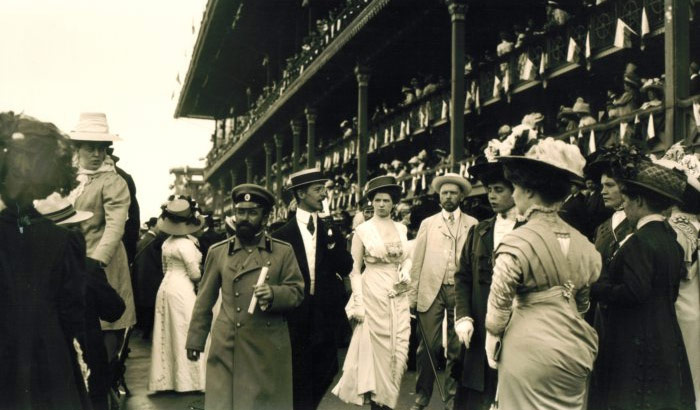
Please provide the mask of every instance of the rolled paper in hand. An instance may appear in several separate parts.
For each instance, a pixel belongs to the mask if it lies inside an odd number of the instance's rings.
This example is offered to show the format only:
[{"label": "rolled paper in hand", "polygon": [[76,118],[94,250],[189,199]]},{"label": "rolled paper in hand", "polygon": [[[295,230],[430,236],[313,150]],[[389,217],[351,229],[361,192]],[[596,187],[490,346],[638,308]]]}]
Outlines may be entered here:
[{"label": "rolled paper in hand", "polygon": [[[267,276],[268,268],[269,267],[265,266],[263,267],[262,267],[257,281],[256,286],[257,287],[261,285],[265,282],[266,276]],[[248,313],[253,315],[255,308],[257,304],[257,297],[254,292],[249,306]]]}]

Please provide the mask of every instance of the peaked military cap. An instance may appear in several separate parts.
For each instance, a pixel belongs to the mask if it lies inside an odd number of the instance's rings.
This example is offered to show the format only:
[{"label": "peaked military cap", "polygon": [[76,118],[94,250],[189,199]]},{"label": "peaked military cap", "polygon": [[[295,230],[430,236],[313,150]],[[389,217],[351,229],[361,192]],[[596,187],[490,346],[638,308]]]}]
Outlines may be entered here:
[{"label": "peaked military cap", "polygon": [[241,184],[233,188],[232,193],[232,199],[236,207],[247,204],[254,204],[266,208],[271,208],[275,201],[273,194],[263,187],[255,184],[245,183],[246,184]]}]

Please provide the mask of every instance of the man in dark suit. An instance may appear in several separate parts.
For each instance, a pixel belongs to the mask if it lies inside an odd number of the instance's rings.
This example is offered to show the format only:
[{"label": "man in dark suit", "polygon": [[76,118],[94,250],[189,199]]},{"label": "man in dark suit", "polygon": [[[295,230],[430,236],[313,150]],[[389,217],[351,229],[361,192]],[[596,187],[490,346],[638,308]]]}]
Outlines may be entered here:
[{"label": "man in dark suit", "polygon": [[296,214],[282,227],[273,233],[274,237],[292,245],[304,279],[304,299],[301,305],[288,315],[292,351],[294,410],[315,410],[338,372],[336,337],[336,330],[347,320],[343,311],[344,289],[343,284],[338,275],[347,276],[352,269],[352,258],[346,248],[344,239],[338,230],[333,229],[318,217],[318,212],[323,209],[323,201],[326,197],[325,179],[319,169],[308,169],[292,174],[290,187],[298,204]]},{"label": "man in dark suit", "polygon": [[461,353],[461,366],[457,365],[453,375],[459,382],[455,399],[455,408],[463,408],[481,410],[489,409],[495,397],[497,381],[497,372],[489,367],[484,353],[486,333],[485,328],[485,318],[493,268],[493,252],[505,235],[516,227],[516,210],[512,196],[514,186],[505,179],[502,164],[494,162],[482,162],[470,167],[469,173],[477,177],[487,188],[489,204],[496,215],[480,222],[471,228],[462,251],[458,270],[455,274],[455,332],[463,345]]},{"label": "man in dark suit", "polygon": [[137,245],[139,240],[140,228],[140,208],[136,196],[136,188],[135,183],[131,175],[121,168],[116,165],[120,158],[113,154],[113,148],[109,148],[108,153],[114,161],[116,172],[126,181],[130,197],[130,203],[128,211],[128,217],[124,229],[124,233],[122,239],[127,255],[129,265],[133,264],[137,251]]}]

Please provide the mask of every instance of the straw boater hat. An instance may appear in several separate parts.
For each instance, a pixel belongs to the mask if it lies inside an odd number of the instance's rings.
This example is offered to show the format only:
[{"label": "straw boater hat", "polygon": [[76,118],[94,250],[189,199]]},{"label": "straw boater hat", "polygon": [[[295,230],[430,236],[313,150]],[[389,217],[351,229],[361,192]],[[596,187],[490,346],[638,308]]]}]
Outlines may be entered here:
[{"label": "straw boater hat", "polygon": [[45,217],[58,225],[64,225],[68,224],[79,223],[89,219],[93,216],[93,213],[88,211],[79,211],[74,208],[72,203],[68,199],[63,197],[58,193],[53,193],[44,199],[34,201],[34,205],[37,211]]},{"label": "straw boater hat", "polygon": [[514,162],[536,164],[557,172],[567,175],[572,182],[580,183],[583,178],[583,171],[585,164],[585,160],[578,147],[549,137],[538,141],[533,145],[529,149],[524,155],[508,155],[498,157],[498,160],[505,163]]},{"label": "straw boater hat", "polygon": [[308,169],[302,170],[292,174],[290,177],[290,183],[286,190],[291,190],[307,185],[315,183],[325,183],[330,180],[323,175],[319,168],[310,168]]},{"label": "straw boater hat", "polygon": [[402,188],[400,185],[398,185],[395,177],[390,175],[382,175],[374,178],[367,182],[365,190],[364,198],[369,199],[371,194],[381,189],[389,190],[394,192],[398,195],[400,195]]},{"label": "straw boater hat", "polygon": [[120,141],[121,139],[118,135],[110,133],[107,121],[106,114],[102,113],[81,113],[78,123],[75,128],[69,133],[71,140],[82,141],[107,142]]},{"label": "straw boater hat", "polygon": [[439,176],[433,179],[431,186],[433,190],[438,194],[443,184],[450,183],[457,185],[465,196],[468,195],[472,188],[470,183],[466,179],[460,175],[456,173],[446,173],[445,175]]},{"label": "straw boater hat", "polygon": [[162,208],[162,213],[156,225],[159,230],[167,234],[180,236],[190,234],[200,230],[203,226],[204,219],[202,215],[197,215],[197,211],[194,203],[184,198],[175,198],[168,201]]}]

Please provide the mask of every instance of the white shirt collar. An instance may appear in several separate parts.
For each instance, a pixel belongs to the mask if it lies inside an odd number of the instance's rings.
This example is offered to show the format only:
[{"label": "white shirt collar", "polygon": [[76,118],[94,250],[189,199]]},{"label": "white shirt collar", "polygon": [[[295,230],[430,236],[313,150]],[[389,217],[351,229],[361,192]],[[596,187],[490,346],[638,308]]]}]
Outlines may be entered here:
[{"label": "white shirt collar", "polygon": [[648,223],[656,221],[660,222],[665,220],[664,216],[660,214],[651,214],[643,217],[638,220],[636,229],[638,230]]},{"label": "white shirt collar", "polygon": [[611,225],[613,230],[618,226],[625,220],[626,216],[625,212],[622,210],[617,210],[619,211],[615,211],[611,217]]},{"label": "white shirt collar", "polygon": [[304,210],[300,208],[297,208],[296,214],[296,218],[297,220],[305,225],[308,224],[309,216],[310,216],[314,217],[313,218],[315,224],[317,220],[317,213],[315,212],[309,212]]},{"label": "white shirt collar", "polygon": [[500,213],[496,215],[496,217],[497,221],[502,220],[506,220],[515,222],[517,219],[517,210],[515,206],[506,211],[505,216],[504,215]]},{"label": "white shirt collar", "polygon": [[459,208],[452,212],[449,212],[444,209],[441,210],[442,217],[446,220],[449,220],[450,215],[453,215],[455,221],[458,219],[460,210],[459,211]]}]

